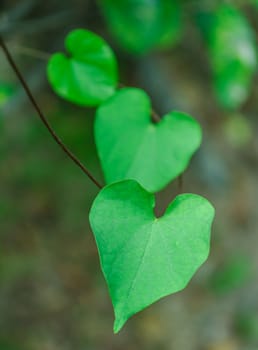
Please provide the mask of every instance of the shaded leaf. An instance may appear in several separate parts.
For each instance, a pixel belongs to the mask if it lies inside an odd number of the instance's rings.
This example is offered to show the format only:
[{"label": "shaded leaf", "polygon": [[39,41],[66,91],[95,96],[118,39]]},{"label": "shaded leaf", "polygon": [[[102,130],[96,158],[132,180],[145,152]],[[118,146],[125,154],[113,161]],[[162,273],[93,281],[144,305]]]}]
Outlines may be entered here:
[{"label": "shaded leaf", "polygon": [[153,1],[145,0],[100,0],[99,3],[101,7],[102,11],[113,34],[117,39],[123,48],[135,54],[140,54],[145,53],[156,47],[169,46],[173,45],[180,38],[182,29],[181,9],[179,1],[163,0],[157,0]]},{"label": "shaded leaf", "polygon": [[211,287],[214,291],[219,294],[223,294],[231,292],[244,285],[252,274],[252,266],[251,262],[249,258],[244,256],[238,256],[228,260],[224,266],[220,266],[218,270],[213,274],[211,281]]},{"label": "shaded leaf", "polygon": [[250,91],[252,78],[256,67],[256,48],[254,32],[243,14],[232,6],[223,4],[219,6],[216,12],[212,14],[213,18],[210,22],[209,35],[209,50],[211,63],[214,76],[214,84],[216,93],[219,101],[224,107],[232,109],[240,107],[246,100]]}]

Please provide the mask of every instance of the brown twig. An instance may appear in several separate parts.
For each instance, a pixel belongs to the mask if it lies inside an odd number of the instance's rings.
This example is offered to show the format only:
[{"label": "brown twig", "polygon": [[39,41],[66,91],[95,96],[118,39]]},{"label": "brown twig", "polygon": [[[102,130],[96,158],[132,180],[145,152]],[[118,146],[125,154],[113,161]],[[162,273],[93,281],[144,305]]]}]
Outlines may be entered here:
[{"label": "brown twig", "polygon": [[67,155],[91,180],[97,187],[101,189],[102,187],[98,181],[94,177],[90,172],[78,159],[64,144],[51,127],[32,94],[27,84],[17,66],[13,59],[11,54],[8,49],[2,37],[0,35],[0,45],[2,48],[9,63],[23,87],[29,99],[37,112],[39,117],[53,138],[56,142],[63,150]]},{"label": "brown twig", "polygon": [[151,112],[152,121],[155,123],[156,123],[160,122],[161,118],[158,114],[153,108]]},{"label": "brown twig", "polygon": [[183,192],[183,174],[181,174],[178,178],[178,190],[179,194],[182,194]]}]

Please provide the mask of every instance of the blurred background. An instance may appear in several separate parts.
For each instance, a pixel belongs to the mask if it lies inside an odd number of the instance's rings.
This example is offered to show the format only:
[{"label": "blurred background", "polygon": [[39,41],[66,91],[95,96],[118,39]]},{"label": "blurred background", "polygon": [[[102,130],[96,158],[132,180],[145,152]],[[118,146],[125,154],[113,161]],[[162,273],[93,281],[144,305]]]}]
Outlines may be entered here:
[{"label": "blurred background", "polygon": [[[89,209],[98,190],[55,144],[38,118],[3,55],[0,52],[0,350],[80,350],[84,349],[101,350],[161,349],[168,350],[258,350],[258,188],[257,184],[258,156],[258,88],[256,51],[257,47],[258,4],[256,0],[223,1],[109,0],[96,1],[84,0],[1,0],[0,5],[0,31],[42,109],[57,133],[99,180],[103,180],[93,138],[94,110],[75,106],[56,96],[52,91],[46,77],[46,65],[51,54],[63,48],[64,38],[72,28],[86,28],[103,36],[114,50],[118,58],[122,84],[144,88],[151,97],[156,111],[161,115],[173,109],[181,110],[194,116],[203,126],[204,141],[183,177],[183,192],[197,193],[208,198],[216,208],[216,216],[212,232],[211,255],[183,292],[166,297],[132,318],[118,335],[113,335],[113,312],[106,285],[100,269],[96,246],[88,222]],[[158,210],[161,214],[178,192],[178,180],[157,195]]]}]

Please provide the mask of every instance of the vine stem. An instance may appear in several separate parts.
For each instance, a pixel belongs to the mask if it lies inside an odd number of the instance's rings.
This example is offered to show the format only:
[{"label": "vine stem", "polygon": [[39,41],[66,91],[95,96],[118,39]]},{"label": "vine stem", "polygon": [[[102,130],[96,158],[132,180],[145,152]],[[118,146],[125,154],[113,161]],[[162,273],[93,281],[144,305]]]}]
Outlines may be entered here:
[{"label": "vine stem", "polygon": [[178,188],[179,194],[182,194],[183,192],[183,174],[181,174],[178,178]]},{"label": "vine stem", "polygon": [[28,97],[36,111],[39,117],[51,135],[55,141],[62,149],[71,160],[81,169],[96,186],[100,189],[103,187],[101,185],[90,172],[80,161],[65,145],[62,141],[57,135],[52,128],[35,99],[26,82],[13,59],[12,56],[3,39],[0,34],[0,47],[2,48],[5,55],[9,63],[16,75],[24,89]]},{"label": "vine stem", "polygon": [[161,119],[161,118],[158,114],[153,108],[151,111],[152,122],[153,121],[155,123],[159,123]]}]

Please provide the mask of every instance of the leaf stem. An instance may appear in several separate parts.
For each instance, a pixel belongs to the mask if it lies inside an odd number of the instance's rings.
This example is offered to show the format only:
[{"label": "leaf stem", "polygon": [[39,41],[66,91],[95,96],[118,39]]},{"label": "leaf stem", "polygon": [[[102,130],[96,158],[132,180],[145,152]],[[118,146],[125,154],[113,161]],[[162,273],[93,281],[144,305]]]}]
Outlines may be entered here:
[{"label": "leaf stem", "polygon": [[183,174],[181,174],[178,178],[178,190],[179,194],[182,194],[183,192]]},{"label": "leaf stem", "polygon": [[158,114],[153,108],[151,112],[152,121],[155,123],[156,123],[160,122],[161,118]]},{"label": "leaf stem", "polygon": [[54,131],[50,125],[47,119],[44,115],[32,94],[27,84],[17,66],[13,59],[11,54],[8,49],[3,39],[0,34],[0,44],[7,59],[9,63],[16,75],[24,89],[28,97],[36,111],[39,117],[55,141],[63,150],[72,161],[81,169],[96,186],[100,189],[103,187],[100,184],[90,172],[79,160],[64,144]]}]

